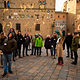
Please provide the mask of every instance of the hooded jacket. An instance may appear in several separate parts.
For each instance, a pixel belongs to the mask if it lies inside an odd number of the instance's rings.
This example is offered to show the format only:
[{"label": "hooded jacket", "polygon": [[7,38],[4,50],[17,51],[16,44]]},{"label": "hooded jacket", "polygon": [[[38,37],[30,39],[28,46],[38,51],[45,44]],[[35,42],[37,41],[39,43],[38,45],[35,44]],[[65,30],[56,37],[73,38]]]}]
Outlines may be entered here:
[{"label": "hooded jacket", "polygon": [[16,40],[12,38],[7,38],[9,39],[6,38],[3,45],[1,45],[1,50],[2,50],[4,54],[10,54],[17,48],[17,44]]}]

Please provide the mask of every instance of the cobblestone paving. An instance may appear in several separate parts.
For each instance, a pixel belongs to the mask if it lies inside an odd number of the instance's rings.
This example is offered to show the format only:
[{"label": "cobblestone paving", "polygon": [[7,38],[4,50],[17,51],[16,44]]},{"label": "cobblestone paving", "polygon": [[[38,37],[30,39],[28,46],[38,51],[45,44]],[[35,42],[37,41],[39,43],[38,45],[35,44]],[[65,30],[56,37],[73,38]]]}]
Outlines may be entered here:
[{"label": "cobblestone paving", "polygon": [[[50,53],[48,57],[47,58],[45,50],[43,47],[42,51],[42,55],[41,57],[31,56],[21,58],[16,60],[16,62],[13,62],[12,68],[13,70],[13,74],[9,74],[9,72],[5,78],[1,78],[2,73],[3,75],[3,70],[4,69],[0,68],[0,80],[80,80],[80,56],[79,52],[80,54],[80,48],[78,51],[78,55],[79,55],[78,59],[78,63],[77,65],[73,65],[71,64],[72,60],[73,59],[67,58],[66,57],[66,51],[67,50],[63,51],[64,55],[64,64],[63,66],[57,65],[56,66],[57,61],[57,57],[56,59],[52,59],[54,58],[50,56]],[[31,52],[29,50],[28,52],[29,56]]]}]

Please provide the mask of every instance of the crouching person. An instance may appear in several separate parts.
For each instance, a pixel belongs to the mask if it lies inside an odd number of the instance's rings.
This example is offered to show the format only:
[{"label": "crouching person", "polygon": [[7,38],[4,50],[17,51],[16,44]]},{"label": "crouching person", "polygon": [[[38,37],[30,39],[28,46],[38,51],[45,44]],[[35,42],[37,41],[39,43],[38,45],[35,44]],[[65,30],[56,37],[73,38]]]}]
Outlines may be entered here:
[{"label": "crouching person", "polygon": [[57,64],[62,65],[63,65],[63,39],[61,31],[59,37],[57,41],[57,47],[56,45],[57,51],[58,60]]},{"label": "crouching person", "polygon": [[[3,45],[2,44],[2,48],[1,48],[3,52],[3,58],[4,70],[4,74],[1,76],[4,77],[7,75],[7,66],[8,68],[8,72],[12,74],[13,73],[11,68],[12,62],[12,52],[16,49],[17,45],[17,44],[16,40],[11,37],[13,36],[12,33],[10,33],[8,39],[6,38]],[[8,66],[7,64],[8,62]]]}]

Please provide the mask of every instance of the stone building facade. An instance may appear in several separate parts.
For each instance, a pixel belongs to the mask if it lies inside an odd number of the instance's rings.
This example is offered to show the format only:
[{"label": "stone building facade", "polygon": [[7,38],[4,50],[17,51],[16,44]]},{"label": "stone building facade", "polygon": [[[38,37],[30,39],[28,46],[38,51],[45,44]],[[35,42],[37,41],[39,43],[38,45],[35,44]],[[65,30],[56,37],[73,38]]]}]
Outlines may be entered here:
[{"label": "stone building facade", "polygon": [[[65,9],[67,13],[68,12],[68,19],[67,18],[68,26],[67,26],[67,30],[68,32],[71,32],[71,33],[74,32],[75,30],[76,32],[79,31],[80,32],[80,0],[68,0],[67,2],[64,3],[67,3],[67,5],[64,6],[68,6],[66,7],[67,9]],[[63,8],[64,9],[64,8]],[[64,10],[63,11],[64,11]]]},{"label": "stone building facade", "polygon": [[67,18],[68,14],[66,12],[56,11],[55,14],[55,30],[59,28],[62,30],[65,30],[66,32],[67,28]]},{"label": "stone building facade", "polygon": [[22,30],[21,31],[24,36],[25,32],[26,32],[31,35],[34,35],[36,33],[41,33],[41,35],[45,38],[47,35],[48,34],[52,35],[54,30],[55,30],[54,24],[55,18],[55,0],[14,0],[14,1],[12,0],[6,0],[6,5],[7,4],[8,4],[7,2],[9,1],[10,3],[10,5],[7,5],[5,9],[5,4],[4,2],[5,0],[0,0],[0,22],[3,26],[3,29],[6,34],[8,34],[10,28],[14,28],[17,33],[18,30]]}]

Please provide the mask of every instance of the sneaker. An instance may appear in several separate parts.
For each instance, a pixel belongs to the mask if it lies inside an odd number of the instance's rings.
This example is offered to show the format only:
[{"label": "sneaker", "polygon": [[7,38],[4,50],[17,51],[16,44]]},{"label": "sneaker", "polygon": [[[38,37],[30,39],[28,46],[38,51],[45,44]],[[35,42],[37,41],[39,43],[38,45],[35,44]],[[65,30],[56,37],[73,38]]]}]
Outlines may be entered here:
[{"label": "sneaker", "polygon": [[13,72],[11,71],[8,72],[11,74],[13,74]]},{"label": "sneaker", "polygon": [[73,61],[71,64],[76,65],[77,65],[77,63]]},{"label": "sneaker", "polygon": [[4,77],[8,74],[6,73],[5,73],[1,76]]},{"label": "sneaker", "polygon": [[56,64],[59,65],[59,62]]},{"label": "sneaker", "polygon": [[63,65],[61,62],[60,65]]}]

